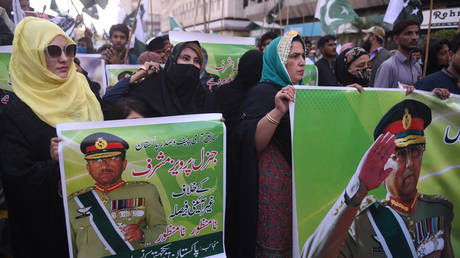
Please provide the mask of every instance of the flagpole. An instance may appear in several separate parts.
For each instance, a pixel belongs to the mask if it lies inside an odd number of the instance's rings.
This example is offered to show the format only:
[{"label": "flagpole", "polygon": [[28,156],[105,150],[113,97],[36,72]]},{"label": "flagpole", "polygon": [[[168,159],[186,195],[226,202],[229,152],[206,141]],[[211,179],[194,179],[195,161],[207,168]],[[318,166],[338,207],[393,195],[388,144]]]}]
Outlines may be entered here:
[{"label": "flagpole", "polygon": [[278,10],[279,8],[278,13],[279,20],[280,30],[280,34],[283,35],[282,21],[281,8],[281,0],[279,0],[278,3]]},{"label": "flagpole", "polygon": [[193,22],[194,31],[196,28],[196,21],[198,14],[198,10],[199,0],[194,0],[195,6],[194,24]]},{"label": "flagpole", "polygon": [[129,46],[133,35],[134,35],[136,27],[137,21],[137,16],[140,6],[142,0],[138,0],[138,3],[136,11],[134,17],[134,19],[130,35],[129,36],[128,43],[127,41],[128,46],[125,51],[124,60],[124,64],[129,64],[128,56],[129,52]]},{"label": "flagpole", "polygon": [[265,31],[264,30],[265,25],[266,11],[266,0],[262,0],[264,1],[264,5],[263,18],[262,35]]},{"label": "flagpole", "polygon": [[210,33],[210,28],[211,14],[211,10],[212,0],[209,0],[208,13],[208,17],[207,21],[208,33]]},{"label": "flagpole", "polygon": [[150,12],[151,28],[151,33],[150,37],[153,37],[154,33],[153,17],[153,0],[148,1],[150,2]]},{"label": "flagpole", "polygon": [[72,5],[77,13],[77,15],[79,15],[81,17],[83,25],[86,27],[84,28],[87,28],[86,24],[84,22],[82,14],[80,14],[78,10],[73,1],[74,0],[70,0]]},{"label": "flagpole", "polygon": [[203,30],[206,34],[207,29],[206,28],[207,23],[206,20],[206,0],[203,0]]},{"label": "flagpole", "polygon": [[224,19],[225,11],[224,13],[225,8],[224,5],[225,1],[223,0],[221,2],[222,11],[221,14],[221,23],[222,31],[224,31]]},{"label": "flagpole", "polygon": [[429,45],[431,30],[432,16],[433,4],[433,0],[430,0],[430,11],[428,27],[426,42],[425,52],[425,56],[423,73],[422,77],[425,77],[428,64],[429,49]]},{"label": "flagpole", "polygon": [[289,14],[290,16],[289,11],[290,11],[289,0],[287,0],[287,9],[286,24],[288,30],[289,22]]}]

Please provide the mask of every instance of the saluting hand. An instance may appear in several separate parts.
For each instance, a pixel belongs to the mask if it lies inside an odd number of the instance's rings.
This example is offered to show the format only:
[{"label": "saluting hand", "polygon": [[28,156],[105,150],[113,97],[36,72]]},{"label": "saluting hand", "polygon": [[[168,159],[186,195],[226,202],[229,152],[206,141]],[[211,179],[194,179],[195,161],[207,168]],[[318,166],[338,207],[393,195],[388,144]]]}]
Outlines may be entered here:
[{"label": "saluting hand", "polygon": [[386,163],[389,158],[394,151],[396,147],[395,140],[396,136],[387,132],[385,135],[381,134],[376,140],[363,157],[362,162],[359,173],[359,178],[361,182],[365,185],[368,191],[369,191],[378,187],[392,171],[394,169],[390,168],[384,169]]},{"label": "saluting hand", "polygon": [[289,107],[289,101],[295,102],[295,96],[296,90],[294,86],[290,85],[289,85],[278,91],[278,92],[275,96],[275,108],[283,114],[283,115],[288,111]]}]

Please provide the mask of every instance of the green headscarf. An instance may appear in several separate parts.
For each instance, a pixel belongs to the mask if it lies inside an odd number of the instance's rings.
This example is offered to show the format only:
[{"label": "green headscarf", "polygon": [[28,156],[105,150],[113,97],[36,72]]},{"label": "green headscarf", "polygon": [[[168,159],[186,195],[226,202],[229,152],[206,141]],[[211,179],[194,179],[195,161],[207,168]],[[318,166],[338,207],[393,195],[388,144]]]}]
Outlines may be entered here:
[{"label": "green headscarf", "polygon": [[292,45],[292,41],[297,38],[301,41],[304,50],[305,52],[305,46],[299,35],[290,35],[286,36],[281,36],[274,39],[266,48],[264,52],[263,59],[263,68],[260,82],[267,81],[271,81],[284,87],[288,85],[293,85],[293,84],[285,67],[289,54]]}]

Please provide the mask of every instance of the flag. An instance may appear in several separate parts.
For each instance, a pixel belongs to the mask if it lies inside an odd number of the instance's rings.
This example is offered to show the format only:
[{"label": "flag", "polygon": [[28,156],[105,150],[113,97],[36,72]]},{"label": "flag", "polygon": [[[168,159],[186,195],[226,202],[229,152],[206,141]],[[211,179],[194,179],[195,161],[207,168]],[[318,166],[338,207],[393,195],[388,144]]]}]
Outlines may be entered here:
[{"label": "flag", "polygon": [[169,19],[170,27],[170,31],[185,31],[183,27],[174,17],[170,11],[169,13]]},{"label": "flag", "polygon": [[392,24],[399,20],[410,18],[417,20],[420,25],[423,21],[422,9],[422,5],[420,0],[391,0],[387,8],[384,18],[384,22]]},{"label": "flag", "polygon": [[59,14],[60,13],[61,13],[57,5],[55,0],[51,0],[50,7],[50,9],[54,11]]},{"label": "flag", "polygon": [[318,0],[315,12],[315,18],[319,19],[321,23],[322,31],[327,34],[334,34],[338,26],[342,24],[357,22],[359,21],[359,17],[353,9],[347,0]]},{"label": "flag", "polygon": [[56,16],[49,20],[59,26],[68,36],[73,37],[73,32],[76,25],[76,20],[69,15],[65,15],[67,16]]},{"label": "flag", "polygon": [[[135,32],[134,39],[130,43],[130,48],[134,47],[135,54],[139,56],[143,52],[144,52],[146,48],[145,41],[145,35],[142,23],[142,19],[145,13],[144,4],[143,2],[139,8],[137,15],[137,19]],[[134,16],[137,10],[133,10],[128,16],[124,8],[120,8],[118,19],[119,23],[122,23],[128,26],[129,29],[132,30],[132,26],[134,22]]]},{"label": "flag", "polygon": [[86,13],[90,16],[95,19],[99,19],[99,16],[98,11],[96,7],[96,5],[98,5],[103,9],[105,9],[108,3],[108,0],[80,0],[84,7],[82,11]]},{"label": "flag", "polygon": [[283,8],[284,0],[279,0],[274,6],[267,14],[266,19],[267,19],[267,23],[269,24],[273,23],[274,19],[276,19],[278,16],[279,11]]},{"label": "flag", "polygon": [[13,0],[12,2],[14,23],[15,25],[15,26],[25,17],[25,13],[24,12],[21,8],[21,6],[19,0]]}]

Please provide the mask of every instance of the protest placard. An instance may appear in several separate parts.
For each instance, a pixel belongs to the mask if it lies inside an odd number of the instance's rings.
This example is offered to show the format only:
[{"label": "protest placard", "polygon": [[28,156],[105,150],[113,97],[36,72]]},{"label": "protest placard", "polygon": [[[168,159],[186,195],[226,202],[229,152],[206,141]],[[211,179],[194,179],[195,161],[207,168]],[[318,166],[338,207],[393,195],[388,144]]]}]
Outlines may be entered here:
[{"label": "protest placard", "polygon": [[[460,125],[460,97],[452,94],[450,99],[444,100],[425,92],[415,92],[406,97],[404,90],[387,90],[367,89],[361,94],[354,89],[323,87],[297,87],[296,102],[290,106],[293,143],[293,181],[294,187],[293,210],[293,253],[295,258],[299,256],[306,241],[317,229],[335,202],[342,197],[344,190],[355,172],[363,156],[374,141],[374,130],[384,114],[397,103],[405,99],[413,99],[425,104],[431,109],[432,123],[424,130],[426,143],[421,170],[417,186],[418,194],[439,194],[447,198],[453,205],[453,213],[457,215],[460,211],[460,193],[458,189],[460,166],[458,153],[460,153],[459,131]],[[431,238],[440,237],[421,225],[432,217],[422,220],[417,215],[413,214],[413,223],[408,222],[408,231],[415,240],[417,253],[423,251],[421,246]],[[459,216],[454,216],[450,236],[455,254],[460,252]],[[379,200],[384,200],[387,192],[384,186],[368,192]],[[379,248],[379,243],[375,241],[374,252],[383,252],[383,248]],[[441,197],[433,197],[432,202],[444,202]],[[331,225],[335,222],[333,216],[327,222]],[[439,215],[444,221],[450,218]],[[410,123],[410,114],[405,121]],[[442,232],[447,233],[449,229],[444,228]]]},{"label": "protest placard", "polygon": [[113,255],[120,257],[202,257],[222,254],[224,250],[223,238],[225,187],[225,130],[220,114],[204,114],[183,116],[98,122],[59,124],[57,128],[58,134],[63,140],[60,146],[60,164],[63,196],[65,205],[70,252],[73,257],[97,257]]}]

